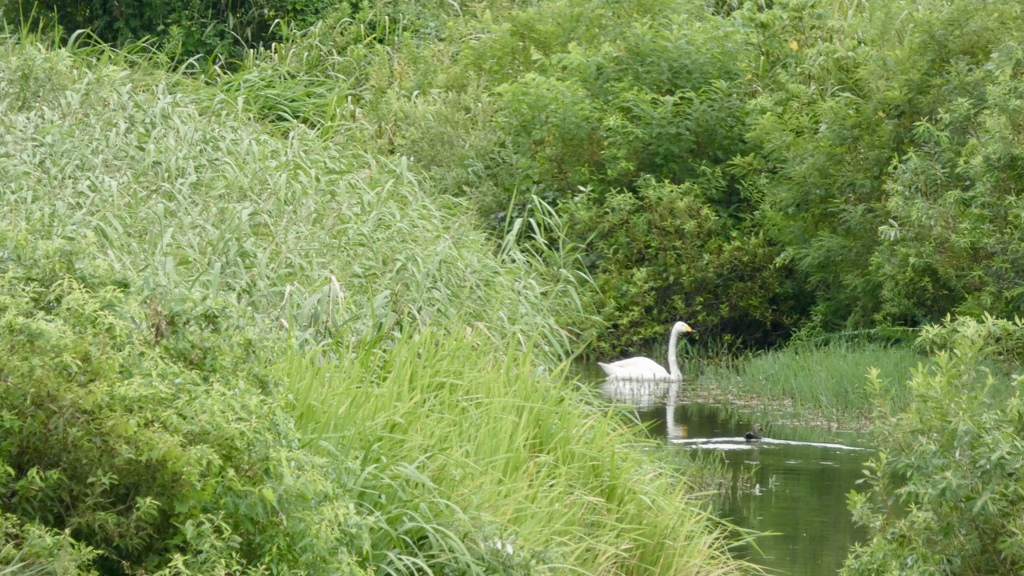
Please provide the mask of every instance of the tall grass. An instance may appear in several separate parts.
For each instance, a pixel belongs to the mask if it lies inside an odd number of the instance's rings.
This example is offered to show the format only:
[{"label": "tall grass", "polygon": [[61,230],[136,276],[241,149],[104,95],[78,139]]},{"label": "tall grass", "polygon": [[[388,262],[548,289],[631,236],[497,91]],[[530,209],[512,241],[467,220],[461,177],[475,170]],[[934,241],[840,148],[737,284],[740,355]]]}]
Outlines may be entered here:
[{"label": "tall grass", "polygon": [[60,239],[97,248],[82,256],[114,267],[149,306],[149,329],[158,344],[162,332],[204,324],[274,327],[293,336],[291,349],[266,350],[271,370],[280,377],[308,447],[332,458],[334,479],[349,490],[372,528],[354,558],[381,573],[539,573],[561,571],[612,574],[730,574],[739,568],[725,553],[725,542],[681,477],[663,472],[635,449],[638,439],[613,416],[590,407],[560,372],[543,369],[571,351],[576,333],[561,326],[585,323],[571,272],[539,272],[544,246],[515,243],[525,227],[545,225],[542,204],[533,220],[510,226],[509,239],[498,251],[456,202],[431,193],[401,158],[374,156],[338,136],[330,143],[301,123],[280,123],[272,127],[253,122],[240,104],[179,75],[147,69],[145,62],[99,48],[84,55],[43,48],[27,39],[0,38],[0,223],[11,238]]},{"label": "tall grass", "polygon": [[795,344],[783,349],[754,354],[732,362],[710,365],[701,378],[703,385],[736,398],[752,399],[767,409],[783,404],[797,417],[812,418],[822,416],[833,422],[856,423],[868,417],[873,410],[875,398],[868,388],[868,373],[877,368],[881,379],[889,383],[891,408],[898,411],[904,407],[909,398],[909,391],[905,384],[919,363],[927,362],[927,358],[908,345],[889,345],[865,343],[833,342],[826,345]]},{"label": "tall grass", "polygon": [[118,66],[116,61],[92,65],[63,50],[50,51],[8,38],[0,40],[0,165],[3,219],[41,237],[97,236],[102,242],[102,257],[142,283],[159,305],[183,291],[212,300],[227,299],[316,340],[327,340],[343,326],[346,334],[374,333],[401,324],[441,322],[455,314],[486,327],[494,339],[505,339],[516,333],[540,334],[546,348],[556,355],[566,354],[574,336],[560,327],[587,323],[561,302],[574,290],[570,275],[552,279],[527,262],[495,258],[493,242],[483,235],[457,202],[428,192],[403,158],[373,156],[345,143],[327,142],[300,123],[274,129],[252,122],[234,103],[179,76]]},{"label": "tall grass", "polygon": [[[487,523],[503,528],[490,537],[506,542],[511,535],[511,558],[521,558],[552,570],[567,566],[593,574],[729,574],[738,568],[722,554],[723,532],[713,529],[687,481],[658,467],[638,450],[642,441],[623,426],[619,415],[594,407],[568,388],[563,371],[546,372],[530,352],[531,343],[507,342],[503,350],[476,331],[452,332],[428,328],[414,335],[404,335],[386,352],[370,341],[338,354],[295,351],[277,365],[286,382],[298,425],[339,462],[359,462],[358,468],[378,472],[358,479],[363,502],[371,503],[384,517],[400,517],[380,539],[393,540],[413,529],[439,530],[424,526],[425,518],[402,511],[471,510]],[[396,495],[400,485],[388,475],[407,477],[411,470],[432,483],[432,494]]]}]

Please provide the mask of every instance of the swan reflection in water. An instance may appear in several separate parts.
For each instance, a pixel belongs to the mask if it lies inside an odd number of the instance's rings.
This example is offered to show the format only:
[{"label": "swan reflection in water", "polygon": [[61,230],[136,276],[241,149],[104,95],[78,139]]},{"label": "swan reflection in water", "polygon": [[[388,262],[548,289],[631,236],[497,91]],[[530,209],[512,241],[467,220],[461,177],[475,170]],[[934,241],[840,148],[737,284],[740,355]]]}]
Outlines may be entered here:
[{"label": "swan reflection in water", "polygon": [[770,438],[766,437],[762,425],[758,423],[753,426],[751,431],[739,436],[690,438],[685,424],[676,424],[675,409],[679,403],[679,392],[681,381],[651,381],[645,382],[627,379],[619,379],[608,377],[600,387],[606,398],[616,403],[632,405],[641,410],[648,410],[662,406],[665,410],[666,438],[672,444],[694,449],[739,450],[753,450],[764,444],[769,449],[784,445],[830,448],[856,451],[868,449],[860,447],[826,442],[810,442]]},{"label": "swan reflection in water", "polygon": [[676,385],[668,381],[645,381],[608,377],[602,384],[600,388],[601,392],[608,400],[621,404],[628,404],[642,410],[647,410],[655,408],[663,404],[671,386]]},{"label": "swan reflection in water", "polygon": [[632,379],[621,379],[608,377],[602,384],[600,389],[606,399],[621,404],[627,404],[642,410],[650,410],[664,405],[666,411],[665,418],[668,440],[686,438],[686,424],[677,427],[675,423],[675,408],[678,402],[679,389],[681,382],[672,380],[652,381],[640,381]]}]

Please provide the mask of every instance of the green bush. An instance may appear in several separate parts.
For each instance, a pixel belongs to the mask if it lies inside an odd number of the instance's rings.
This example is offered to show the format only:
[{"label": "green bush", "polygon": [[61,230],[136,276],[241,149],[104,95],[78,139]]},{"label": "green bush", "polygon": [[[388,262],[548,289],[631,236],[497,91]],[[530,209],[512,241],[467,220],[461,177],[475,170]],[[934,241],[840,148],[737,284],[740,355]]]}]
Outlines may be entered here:
[{"label": "green bush", "polygon": [[[590,296],[612,328],[600,338],[606,350],[636,347],[674,317],[700,317],[701,328],[753,344],[772,344],[799,329],[818,331],[921,325],[953,312],[1010,316],[1024,312],[1024,284],[1015,264],[1022,255],[1019,230],[1021,79],[1024,12],[1018,2],[962,0],[907,2],[804,0],[738,3],[688,0],[507,2],[379,1],[340,5],[314,27],[247,54],[237,73],[218,77],[218,88],[226,99],[288,131],[298,119],[341,149],[362,146],[386,156],[404,155],[425,190],[471,199],[470,207],[494,233],[531,209],[527,198],[539,197],[571,225],[566,241],[590,247],[587,267],[599,289]],[[631,238],[633,262],[619,246],[631,232],[611,230],[598,219],[644,228],[648,214],[607,214],[610,209],[650,203],[650,179],[681,195],[675,203],[694,193],[716,220],[694,243],[700,250],[680,249],[667,221],[648,229],[669,237]],[[716,265],[727,272],[715,280],[703,271]],[[36,101],[27,93],[18,104]]]},{"label": "green bush", "polygon": [[[778,249],[757,229],[747,224],[754,208],[751,197],[741,195],[737,172],[727,167],[734,157],[747,153],[743,137],[745,119],[743,65],[751,53],[747,31],[733,22],[712,16],[695,2],[643,2],[622,6],[617,3],[561,1],[522,10],[481,28],[489,32],[461,53],[458,68],[491,84],[484,109],[489,114],[466,140],[458,161],[471,168],[458,184],[470,194],[486,221],[498,224],[528,209],[523,199],[535,195],[554,207],[568,226],[567,239],[587,249],[585,261],[598,289],[594,302],[611,327],[598,344],[606,353],[663,338],[664,326],[684,317],[710,334],[758,344],[772,343],[791,329],[799,314],[793,311],[787,267],[774,267]],[[443,179],[456,168],[439,163],[431,168]],[[492,63],[508,64],[499,70]]]},{"label": "green bush", "polygon": [[[95,571],[91,570],[89,565],[96,555],[96,551],[76,541],[67,533],[45,528],[34,522],[22,523],[16,516],[3,513],[0,517],[0,574],[15,574],[27,576],[45,575],[49,576],[94,575]],[[5,466],[0,472],[5,477],[14,472]]]},{"label": "green bush", "polygon": [[887,317],[916,320],[936,318],[951,310],[977,315],[988,313],[1007,318],[1024,312],[1024,275],[1018,265],[1024,255],[1024,211],[1018,199],[1024,187],[1022,127],[1024,123],[1024,55],[1017,47],[993,56],[991,64],[1000,66],[1005,79],[992,78],[988,70],[977,81],[987,82],[985,103],[960,102],[931,121],[922,120],[915,129],[919,148],[905,156],[887,184],[891,221],[882,229],[883,241],[872,262],[875,274],[882,280],[883,306],[881,313]]},{"label": "green bush", "polygon": [[[595,299],[612,329],[602,337],[613,348],[633,347],[674,316],[700,316],[705,326],[752,343],[771,343],[802,327],[824,332],[891,326],[920,326],[953,311],[1011,316],[1024,311],[1019,261],[1019,128],[1024,10],[1014,1],[843,2],[838,0],[789,0],[767,3],[653,1],[629,3],[562,0],[449,19],[448,37],[469,39],[456,46],[444,42],[397,45],[394,81],[372,116],[381,119],[389,151],[409,151],[445,189],[472,197],[484,221],[497,226],[528,209],[522,199],[537,195],[573,224],[569,240],[589,247],[588,267],[601,291]],[[696,243],[704,250],[684,250],[671,238],[644,238],[625,230],[610,234],[601,221],[644,229],[645,215],[608,213],[649,203],[648,177],[690,194],[699,189],[700,202],[715,211],[719,225]],[[728,272],[720,281],[681,283],[671,279],[719,264]],[[629,237],[644,250],[622,251],[619,243]],[[423,61],[442,63],[420,73]],[[635,196],[637,203],[621,201],[623,193]]]},{"label": "green bush", "polygon": [[[912,399],[905,413],[891,414],[882,409],[877,413],[875,430],[881,450],[868,464],[865,494],[850,493],[850,505],[856,522],[868,528],[871,539],[855,548],[842,573],[846,575],[905,574],[956,575],[987,574],[1018,574],[1024,571],[1024,477],[1019,473],[1024,462],[1024,400],[1020,393],[1021,377],[1017,375],[1008,390],[995,389],[996,378],[984,367],[983,360],[1003,357],[1009,350],[1019,359],[1024,339],[1024,323],[990,319],[982,321],[964,318],[928,328],[921,337],[927,345],[942,347],[928,367],[918,367],[909,383]],[[875,375],[870,384],[877,394],[884,394],[886,387]]]},{"label": "green bush", "polygon": [[[704,172],[724,163],[742,150],[743,103],[736,82],[743,74],[737,63],[745,57],[744,31],[703,14],[691,3],[675,2],[661,8],[677,15],[664,17],[648,2],[615,13],[599,3],[557,2],[511,19],[520,26],[497,28],[463,57],[462,67],[496,82],[494,123],[504,138],[484,161],[495,177],[512,176],[514,180],[494,182],[505,195],[495,203],[500,206],[517,189],[527,189],[551,203],[573,196],[580,186],[602,190],[618,188],[634,189],[641,178],[651,176],[678,184],[701,178]],[[491,71],[484,63],[506,56],[513,62],[531,54],[521,73],[509,79],[508,72]],[[738,197],[723,198],[723,208],[732,209]],[[501,170],[505,163],[513,164],[515,171]]]},{"label": "green bush", "polygon": [[67,33],[88,29],[98,41],[118,46],[124,46],[143,40],[153,40],[159,50],[168,56],[189,58],[198,54],[225,59],[240,59],[246,49],[280,40],[286,27],[306,28],[332,9],[349,4],[342,0],[151,0],[142,1],[92,0],[4,0],[0,6],[8,23],[36,25],[38,19],[54,18],[57,25]]},{"label": "green bush", "polygon": [[807,290],[817,325],[826,329],[860,328],[877,324],[922,325],[957,309],[976,314],[986,310],[1010,315],[1023,311],[1019,278],[1011,264],[1019,253],[1014,190],[1021,184],[1014,159],[1018,145],[1012,126],[1019,122],[1020,46],[1024,12],[1018,2],[959,0],[846,3],[798,0],[774,3],[770,10],[743,9],[733,14],[758,30],[761,65],[752,80],[758,96],[750,100],[748,140],[756,146],[756,161],[742,163],[748,195],[759,199],[758,220],[770,240],[782,248],[782,260],[793,264]]},{"label": "green bush", "polygon": [[274,387],[257,363],[263,340],[216,308],[150,301],[147,306],[133,300],[111,268],[94,256],[96,244],[82,238],[69,242],[33,241],[4,232],[0,248],[0,486],[3,529],[0,533],[0,561],[61,573],[159,574],[362,573],[347,552],[362,550],[367,528],[332,479],[325,462],[304,452],[291,420],[274,401]]},{"label": "green bush", "polygon": [[667,326],[682,318],[712,340],[733,339],[748,344],[770,342],[794,323],[796,314],[789,306],[786,268],[773,266],[779,252],[755,229],[720,214],[708,197],[715,198],[716,180],[710,177],[703,186],[693,183],[676,185],[643,179],[635,192],[613,191],[603,195],[593,192],[578,196],[573,202],[563,204],[571,230],[578,236],[592,235],[587,256],[593,265],[594,278],[601,295],[599,308],[611,324],[605,341],[597,342],[603,352],[637,348],[647,341],[664,342]]}]

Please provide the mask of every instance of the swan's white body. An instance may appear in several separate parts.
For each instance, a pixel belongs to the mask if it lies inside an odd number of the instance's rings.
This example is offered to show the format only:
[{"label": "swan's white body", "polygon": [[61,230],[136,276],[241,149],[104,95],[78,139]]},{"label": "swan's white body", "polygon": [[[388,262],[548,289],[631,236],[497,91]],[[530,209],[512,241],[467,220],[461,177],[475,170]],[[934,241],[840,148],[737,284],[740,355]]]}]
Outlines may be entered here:
[{"label": "swan's white body", "polygon": [[681,380],[681,372],[678,366],[676,348],[679,334],[693,331],[685,322],[676,322],[671,331],[668,348],[668,357],[669,371],[648,357],[636,357],[609,363],[598,363],[609,377],[619,379],[642,380]]}]

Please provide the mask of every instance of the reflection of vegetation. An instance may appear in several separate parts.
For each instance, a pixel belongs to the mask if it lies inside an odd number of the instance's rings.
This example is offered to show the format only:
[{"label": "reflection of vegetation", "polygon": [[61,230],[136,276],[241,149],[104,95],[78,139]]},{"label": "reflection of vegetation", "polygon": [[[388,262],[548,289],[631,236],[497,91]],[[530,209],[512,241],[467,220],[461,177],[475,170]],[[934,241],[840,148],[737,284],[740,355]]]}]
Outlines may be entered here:
[{"label": "reflection of vegetation", "polygon": [[[863,531],[855,528],[846,509],[843,494],[857,485],[867,452],[839,451],[807,446],[772,446],[763,446],[748,452],[725,453],[734,479],[738,484],[736,488],[722,503],[721,515],[750,529],[776,533],[756,538],[755,543],[759,550],[748,547],[743,550],[745,556],[774,569],[790,574],[810,570],[816,573],[826,573],[841,567],[849,545],[864,537]],[[820,429],[816,440],[822,440]]]},{"label": "reflection of vegetation", "polygon": [[670,445],[653,453],[659,462],[678,471],[693,483],[693,487],[700,492],[714,494],[712,501],[718,510],[718,504],[723,501],[733,489],[752,490],[754,485],[752,470],[748,470],[746,474],[737,475],[728,465],[721,451],[713,450],[697,450]]},{"label": "reflection of vegetation", "polygon": [[[849,545],[864,538],[866,530],[855,527],[845,505],[845,496],[862,476],[863,463],[872,453],[867,450],[845,450],[806,445],[789,445],[778,443],[747,444],[741,440],[737,450],[717,450],[708,445],[701,449],[669,442],[658,454],[667,463],[685,470],[694,465],[712,465],[725,481],[712,479],[707,488],[714,491],[711,501],[716,513],[744,528],[777,533],[773,536],[759,536],[754,539],[756,546],[744,545],[736,548],[743,556],[769,568],[793,573],[834,571],[841,566]],[[697,402],[678,405],[674,418],[677,423],[686,423],[685,437],[692,439],[722,436],[738,439],[754,417],[741,408]],[[813,443],[825,442],[859,446],[867,440],[862,434],[850,432],[831,432],[819,427],[772,423],[769,437]],[[664,433],[665,409],[642,411],[640,417],[652,431]]]},{"label": "reflection of vegetation", "polygon": [[[756,542],[766,556],[772,560],[762,560],[770,566],[786,573],[796,573],[796,568],[811,567],[817,573],[826,573],[841,566],[851,544],[863,538],[863,531],[854,526],[841,494],[853,488],[861,477],[863,453],[834,454],[824,450],[800,447],[792,452],[762,450],[758,456],[759,468],[754,472],[755,480],[760,486],[760,493],[740,492],[723,515],[728,518],[743,519],[745,525],[756,530],[774,529],[777,535],[759,538]],[[762,554],[750,549],[746,557],[757,560]],[[838,465],[822,464],[839,460]]]}]

